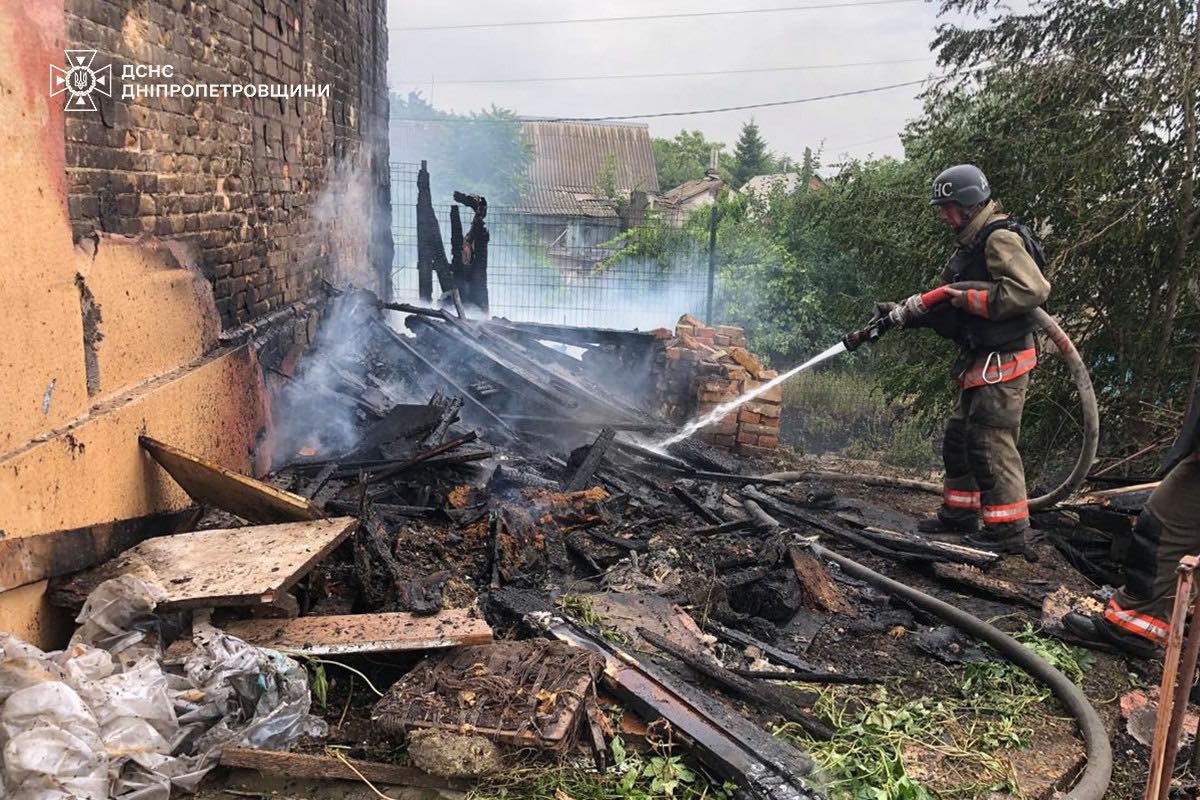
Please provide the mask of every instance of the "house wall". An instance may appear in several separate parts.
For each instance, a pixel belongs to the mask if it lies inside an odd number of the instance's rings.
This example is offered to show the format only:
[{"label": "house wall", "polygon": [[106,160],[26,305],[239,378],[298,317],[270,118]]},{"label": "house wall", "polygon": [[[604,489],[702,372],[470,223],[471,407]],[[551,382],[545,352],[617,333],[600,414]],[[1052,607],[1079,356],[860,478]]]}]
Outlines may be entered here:
[{"label": "house wall", "polygon": [[[388,226],[367,216],[386,212],[388,173],[385,0],[65,0],[67,46],[97,50],[96,63],[111,63],[115,85],[111,97],[98,96],[99,111],[66,113],[66,166],[71,227],[76,241],[97,231],[128,235],[148,234],[187,243],[204,277],[210,281],[223,325],[236,325],[309,295],[322,277],[344,278],[370,286],[387,273],[388,238],[363,235]],[[288,97],[184,96],[186,90],[226,84],[296,87],[297,95]],[[150,97],[157,84],[180,91],[175,96]],[[171,77],[151,77],[148,73],[169,68]]]},{"label": "house wall", "polygon": [[[0,541],[111,522],[184,507],[189,499],[138,447],[142,432],[243,472],[255,472],[258,441],[270,430],[270,389],[261,364],[285,364],[307,340],[304,298],[321,276],[336,281],[355,275],[376,286],[382,280],[373,259],[381,247],[372,223],[375,211],[351,192],[329,207],[354,224],[318,220],[324,190],[346,170],[387,156],[373,147],[370,98],[383,96],[383,0],[310,0],[295,5],[236,1],[144,0],[119,4],[96,0],[0,0],[0,181],[9,191],[0,225],[5,260],[0,276],[0,521]],[[48,92],[47,68],[64,63],[63,49],[96,46],[115,60],[172,58],[179,71],[213,81],[278,75],[289,61],[306,79],[333,83],[325,105],[306,100],[289,123],[290,110],[249,102],[123,101],[118,93],[81,122]],[[0,593],[0,628],[46,646],[62,644],[70,622],[46,604],[44,580]],[[238,322],[253,321],[255,339],[221,339]],[[253,31],[241,36],[248,14]]]}]

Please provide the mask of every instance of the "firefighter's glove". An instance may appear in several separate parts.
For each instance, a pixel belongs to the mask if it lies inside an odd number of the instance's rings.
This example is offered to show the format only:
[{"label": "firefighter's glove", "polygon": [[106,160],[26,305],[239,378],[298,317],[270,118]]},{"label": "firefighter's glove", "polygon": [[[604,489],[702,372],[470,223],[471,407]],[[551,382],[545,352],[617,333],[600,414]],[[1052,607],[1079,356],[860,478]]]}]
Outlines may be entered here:
[{"label": "firefighter's glove", "polygon": [[876,302],[874,313],[870,321],[873,324],[886,317],[896,308],[898,304],[894,302]]},{"label": "firefighter's glove", "polygon": [[902,328],[906,327],[926,312],[919,293],[911,296],[891,310],[889,315],[895,327]]}]

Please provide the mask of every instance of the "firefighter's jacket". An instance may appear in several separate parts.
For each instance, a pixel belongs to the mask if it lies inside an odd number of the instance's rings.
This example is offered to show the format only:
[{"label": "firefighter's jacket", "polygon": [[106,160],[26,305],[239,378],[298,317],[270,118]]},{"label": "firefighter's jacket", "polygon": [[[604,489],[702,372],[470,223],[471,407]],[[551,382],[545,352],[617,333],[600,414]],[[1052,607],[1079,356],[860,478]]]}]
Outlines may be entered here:
[{"label": "firefighter's jacket", "polygon": [[[1032,370],[1037,362],[1033,333],[1038,327],[1028,315],[1050,297],[1051,285],[1026,247],[1020,233],[996,225],[1008,219],[989,202],[958,235],[958,246],[943,272],[942,282],[982,281],[989,284],[988,288],[967,290],[962,309],[947,306],[935,309],[916,323],[957,342],[961,351],[952,370],[960,387],[967,388],[1009,381]],[[984,239],[979,235],[991,227]]]}]

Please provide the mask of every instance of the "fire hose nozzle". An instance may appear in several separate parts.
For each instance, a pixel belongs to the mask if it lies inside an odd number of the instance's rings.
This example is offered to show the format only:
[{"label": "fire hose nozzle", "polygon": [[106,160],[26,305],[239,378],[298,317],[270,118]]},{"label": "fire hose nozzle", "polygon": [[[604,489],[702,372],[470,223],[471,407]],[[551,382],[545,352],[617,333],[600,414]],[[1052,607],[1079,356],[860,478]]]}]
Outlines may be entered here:
[{"label": "fire hose nozzle", "polygon": [[865,343],[873,343],[877,340],[888,330],[894,326],[893,320],[888,316],[874,318],[865,328],[847,334],[843,337],[842,344],[848,352],[852,352]]}]

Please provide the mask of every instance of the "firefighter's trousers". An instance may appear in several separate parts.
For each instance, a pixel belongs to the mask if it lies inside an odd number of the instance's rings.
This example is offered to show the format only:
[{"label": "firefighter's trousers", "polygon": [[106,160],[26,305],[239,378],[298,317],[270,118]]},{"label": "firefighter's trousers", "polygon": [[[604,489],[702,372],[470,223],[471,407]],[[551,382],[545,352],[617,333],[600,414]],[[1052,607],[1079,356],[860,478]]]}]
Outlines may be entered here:
[{"label": "firefighter's trousers", "polygon": [[1111,599],[1105,611],[1105,619],[1112,624],[1161,644],[1165,644],[1176,587],[1177,568],[1182,556],[1200,554],[1200,462],[1195,453],[1173,468],[1151,495],[1137,522],[1125,559],[1125,583]]},{"label": "firefighter's trousers", "polygon": [[1027,529],[1029,515],[1023,464],[1017,448],[1021,421],[1030,375],[1026,373],[1004,382],[959,389],[957,412],[947,423],[943,445],[945,475],[943,501],[939,514],[946,522],[965,523],[981,517],[986,537],[1001,539],[1017,534]]}]

